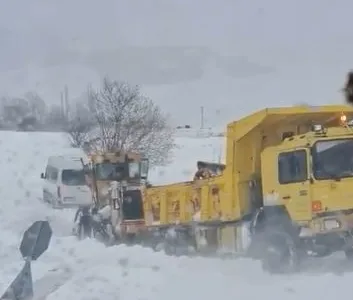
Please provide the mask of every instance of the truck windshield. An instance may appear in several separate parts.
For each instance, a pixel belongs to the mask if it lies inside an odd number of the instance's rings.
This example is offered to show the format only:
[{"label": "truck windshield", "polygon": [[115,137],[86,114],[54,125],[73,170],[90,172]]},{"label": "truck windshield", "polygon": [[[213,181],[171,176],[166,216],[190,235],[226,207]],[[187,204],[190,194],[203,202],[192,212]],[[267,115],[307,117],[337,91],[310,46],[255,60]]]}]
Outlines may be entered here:
[{"label": "truck windshield", "polygon": [[62,183],[65,185],[72,186],[76,186],[85,185],[86,183],[85,181],[84,170],[72,170],[68,169],[62,171]]},{"label": "truck windshield", "polygon": [[125,176],[126,178],[127,170],[127,164],[125,163],[108,163],[110,162],[106,163],[97,164],[95,170],[95,175],[97,180],[118,180],[116,181],[123,180]]},{"label": "truck windshield", "polygon": [[137,179],[140,178],[140,163],[138,162],[129,162],[129,178],[133,179]]},{"label": "truck windshield", "polygon": [[334,140],[324,140],[316,142],[313,147],[313,169],[314,177],[319,180],[334,179],[338,179],[348,177],[353,177],[353,139],[338,139]]}]

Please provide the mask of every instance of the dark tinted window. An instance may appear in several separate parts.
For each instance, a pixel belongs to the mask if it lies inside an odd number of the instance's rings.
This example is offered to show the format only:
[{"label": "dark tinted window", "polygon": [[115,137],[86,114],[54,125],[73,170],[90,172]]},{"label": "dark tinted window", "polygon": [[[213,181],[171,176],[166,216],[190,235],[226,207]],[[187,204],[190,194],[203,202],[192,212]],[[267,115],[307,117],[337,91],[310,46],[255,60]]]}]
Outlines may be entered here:
[{"label": "dark tinted window", "polygon": [[280,184],[285,184],[305,181],[308,177],[307,174],[307,158],[305,150],[299,150],[295,151],[289,152],[279,154],[278,159],[278,179]]},{"label": "dark tinted window", "polygon": [[141,191],[139,190],[134,190],[130,191],[125,191],[124,193],[123,208],[123,213],[125,220],[129,220],[142,219],[144,218],[143,201]]},{"label": "dark tinted window", "polygon": [[128,172],[127,163],[102,163],[96,165],[95,174],[97,180],[115,180],[119,181],[123,179],[128,175],[127,172]]},{"label": "dark tinted window", "polygon": [[312,149],[313,161],[313,169],[314,177],[318,180],[335,179],[349,177],[353,177],[353,139],[339,139],[335,140],[324,140],[316,142]]}]

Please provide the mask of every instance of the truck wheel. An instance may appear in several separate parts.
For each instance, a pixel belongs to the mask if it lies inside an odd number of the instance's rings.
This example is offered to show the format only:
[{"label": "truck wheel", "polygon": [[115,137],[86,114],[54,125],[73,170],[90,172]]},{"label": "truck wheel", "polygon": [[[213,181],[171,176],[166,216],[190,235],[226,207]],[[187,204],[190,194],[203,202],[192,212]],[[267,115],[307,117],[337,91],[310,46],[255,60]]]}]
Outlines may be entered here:
[{"label": "truck wheel", "polygon": [[193,252],[193,246],[190,240],[187,235],[183,232],[171,230],[167,231],[167,232],[163,241],[163,249],[166,255],[177,256],[181,256],[188,255]]},{"label": "truck wheel", "polygon": [[264,239],[263,244],[264,248],[263,249],[262,262],[262,266],[265,271],[272,273],[289,273],[297,271],[299,266],[300,260],[300,252],[298,248],[297,244],[293,238],[288,233],[279,231],[275,231],[267,233],[263,237]]},{"label": "truck wheel", "polygon": [[92,233],[91,220],[90,216],[81,216],[80,222],[79,225],[79,233],[78,233],[80,241],[81,240],[86,238],[90,238],[92,237]]}]

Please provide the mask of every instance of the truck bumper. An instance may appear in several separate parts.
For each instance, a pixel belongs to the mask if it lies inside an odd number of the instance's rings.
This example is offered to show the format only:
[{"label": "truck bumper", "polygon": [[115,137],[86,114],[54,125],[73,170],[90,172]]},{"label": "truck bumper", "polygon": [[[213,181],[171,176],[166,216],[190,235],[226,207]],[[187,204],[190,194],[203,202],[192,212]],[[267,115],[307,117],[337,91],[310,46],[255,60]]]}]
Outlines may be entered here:
[{"label": "truck bumper", "polygon": [[345,251],[353,248],[353,214],[336,213],[338,214],[315,218],[306,226],[301,227],[299,236],[308,250],[313,250],[314,253],[327,253],[327,254],[338,251]]}]

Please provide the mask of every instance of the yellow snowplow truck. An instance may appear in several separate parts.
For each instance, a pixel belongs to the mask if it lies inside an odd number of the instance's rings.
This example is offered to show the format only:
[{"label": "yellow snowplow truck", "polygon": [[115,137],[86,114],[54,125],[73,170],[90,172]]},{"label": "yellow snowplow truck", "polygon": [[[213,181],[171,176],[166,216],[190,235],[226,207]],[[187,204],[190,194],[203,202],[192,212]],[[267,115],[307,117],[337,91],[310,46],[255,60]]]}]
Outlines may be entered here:
[{"label": "yellow snowplow truck", "polygon": [[143,202],[143,188],[147,180],[148,168],[148,159],[143,158],[140,154],[131,152],[116,151],[112,152],[97,152],[89,155],[90,163],[85,166],[85,171],[86,181],[92,192],[92,207],[82,207],[76,212],[75,219],[75,234],[81,238],[88,236],[93,236],[99,240],[109,245],[119,242],[124,242],[141,231],[145,231],[145,226]]},{"label": "yellow snowplow truck", "polygon": [[[144,195],[144,205],[146,225],[150,232],[158,233],[163,247],[171,253],[176,253],[178,249],[186,246],[193,249],[198,253],[220,253],[251,257],[261,260],[264,268],[272,272],[284,272],[296,270],[303,259],[308,256],[320,257],[328,255],[336,251],[343,251],[349,259],[353,258],[353,130],[349,121],[353,118],[353,108],[349,106],[332,106],[273,108],[264,109],[227,125],[226,144],[226,159],[225,166],[220,165],[219,172],[211,172],[209,176],[191,181],[147,188]],[[207,164],[202,166],[207,170]]]}]

